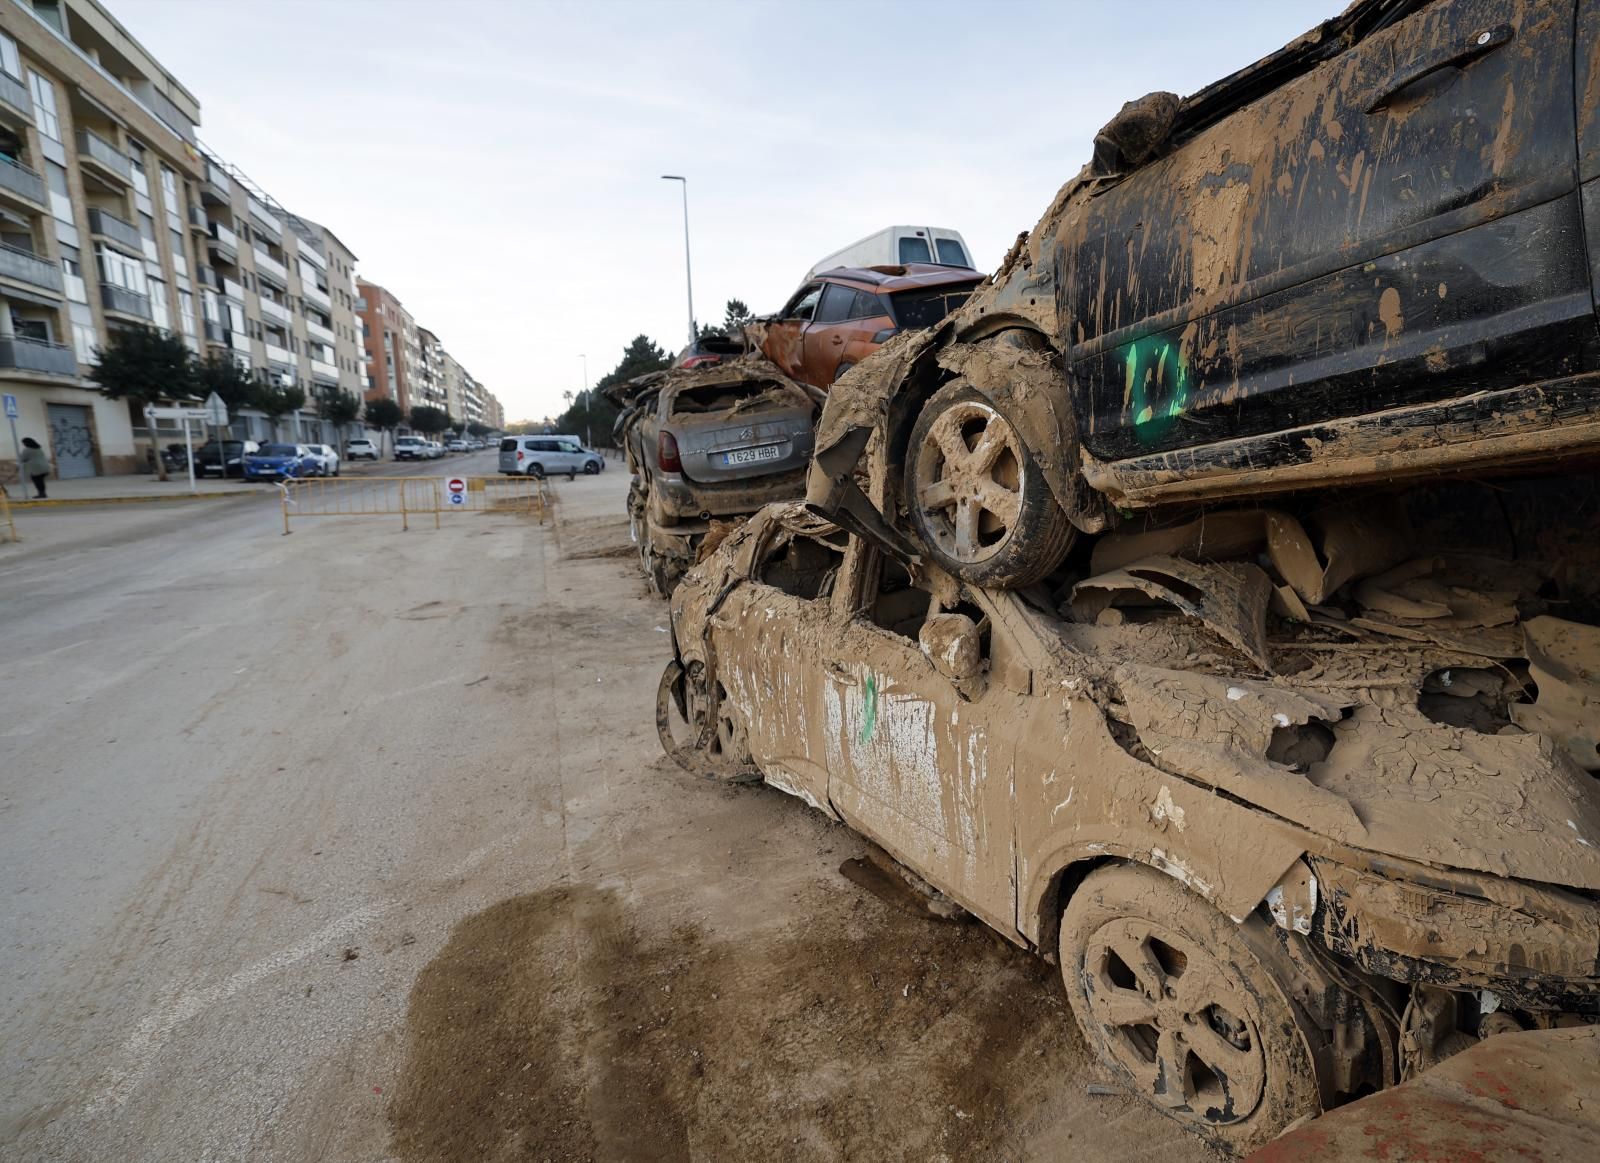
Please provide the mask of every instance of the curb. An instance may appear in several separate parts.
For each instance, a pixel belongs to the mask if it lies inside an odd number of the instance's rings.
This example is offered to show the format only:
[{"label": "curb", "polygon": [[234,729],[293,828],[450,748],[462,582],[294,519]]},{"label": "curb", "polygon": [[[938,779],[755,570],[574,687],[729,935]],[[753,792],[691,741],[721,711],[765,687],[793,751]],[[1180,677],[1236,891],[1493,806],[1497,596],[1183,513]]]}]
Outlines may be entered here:
[{"label": "curb", "polygon": [[73,507],[124,504],[185,502],[239,499],[246,496],[267,495],[264,491],[246,493],[207,493],[193,494],[112,496],[88,498],[68,498],[21,501],[10,501],[10,507],[12,511],[61,507]]}]

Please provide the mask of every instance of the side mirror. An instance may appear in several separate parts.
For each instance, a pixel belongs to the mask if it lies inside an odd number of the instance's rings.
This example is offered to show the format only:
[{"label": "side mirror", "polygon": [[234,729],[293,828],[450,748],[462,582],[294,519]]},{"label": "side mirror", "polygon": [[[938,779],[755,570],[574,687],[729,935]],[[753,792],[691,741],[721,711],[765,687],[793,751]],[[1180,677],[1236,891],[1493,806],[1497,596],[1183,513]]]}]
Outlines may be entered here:
[{"label": "side mirror", "polygon": [[982,665],[980,633],[978,626],[966,614],[940,613],[928,617],[919,631],[919,646],[939,673],[954,683],[963,683],[977,677]]}]

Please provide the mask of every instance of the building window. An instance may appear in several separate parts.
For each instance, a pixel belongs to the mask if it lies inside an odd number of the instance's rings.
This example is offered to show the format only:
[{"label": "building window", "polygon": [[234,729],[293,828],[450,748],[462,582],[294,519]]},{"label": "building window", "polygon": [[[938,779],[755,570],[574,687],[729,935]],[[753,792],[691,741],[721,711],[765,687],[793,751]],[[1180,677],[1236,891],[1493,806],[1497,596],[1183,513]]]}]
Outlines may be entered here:
[{"label": "building window", "polygon": [[196,326],[194,316],[193,297],[191,291],[179,290],[178,295],[180,314],[179,322],[181,330],[186,336],[194,337],[196,333]]},{"label": "building window", "polygon": [[101,281],[141,295],[147,294],[147,281],[142,261],[123,254],[102,245],[96,245],[97,264]]},{"label": "building window", "polygon": [[93,362],[98,341],[90,309],[86,304],[72,303],[69,308],[72,326],[74,345],[79,363],[89,364]]},{"label": "building window", "polygon": [[67,173],[64,167],[46,159],[45,170],[49,192],[52,214],[59,221],[75,225],[69,189]]},{"label": "building window", "polygon": [[165,283],[160,280],[150,279],[148,283],[153,325],[164,331],[171,330],[171,323]]},{"label": "building window", "polygon": [[0,32],[0,67],[10,76],[20,81],[23,77],[16,42],[9,36]]},{"label": "building window", "polygon": [[36,123],[40,132],[54,141],[61,142],[60,127],[56,103],[55,91],[51,81],[30,69],[28,77],[35,107]]},{"label": "building window", "polygon": [[173,268],[176,274],[187,276],[189,271],[185,250],[185,242],[183,233],[173,228],[170,232],[170,244]]}]

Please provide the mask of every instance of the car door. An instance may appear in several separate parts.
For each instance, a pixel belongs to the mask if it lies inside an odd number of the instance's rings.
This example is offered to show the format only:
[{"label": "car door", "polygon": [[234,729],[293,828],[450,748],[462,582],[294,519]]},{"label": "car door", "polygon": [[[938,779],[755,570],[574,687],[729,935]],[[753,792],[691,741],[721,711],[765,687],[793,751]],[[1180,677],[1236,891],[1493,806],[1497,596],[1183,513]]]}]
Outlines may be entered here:
[{"label": "car door", "polygon": [[836,370],[844,360],[845,347],[856,296],[855,289],[836,283],[825,283],[811,321],[804,329],[802,366],[799,379],[816,387],[827,388],[836,378]]},{"label": "car door", "polygon": [[835,635],[832,598],[844,557],[841,533],[796,508],[782,520],[771,510],[751,520],[759,525],[739,554],[739,572],[750,580],[735,586],[709,616],[717,678],[742,718],[751,755],[769,783],[834,816],[828,799],[829,785],[823,725],[824,650]]},{"label": "car door", "polygon": [[825,725],[830,798],[842,817],[924,878],[1003,932],[1015,933],[1015,857],[1011,784],[1017,697],[989,677],[963,692],[935,669],[918,644],[917,629],[936,604],[932,594],[912,583],[903,566],[852,536],[851,553],[860,566],[846,569],[855,587],[825,663],[827,674]]},{"label": "car door", "polygon": [[802,286],[780,312],[778,317],[766,323],[762,349],[766,357],[792,378],[799,379],[803,375],[804,352],[804,332],[812,317],[822,293],[821,281],[811,281]]},{"label": "car door", "polygon": [[[1090,450],[1107,460],[1181,448],[1565,375],[1596,362],[1596,330],[1585,265],[1575,171],[1572,59],[1575,0],[1417,0],[1409,4],[1357,3],[1345,13],[1340,34],[1307,39],[1187,100],[1176,124],[1176,147],[1069,212],[1058,243],[1058,306],[1079,394],[1079,427]],[[1315,63],[1348,37],[1352,47]]]}]

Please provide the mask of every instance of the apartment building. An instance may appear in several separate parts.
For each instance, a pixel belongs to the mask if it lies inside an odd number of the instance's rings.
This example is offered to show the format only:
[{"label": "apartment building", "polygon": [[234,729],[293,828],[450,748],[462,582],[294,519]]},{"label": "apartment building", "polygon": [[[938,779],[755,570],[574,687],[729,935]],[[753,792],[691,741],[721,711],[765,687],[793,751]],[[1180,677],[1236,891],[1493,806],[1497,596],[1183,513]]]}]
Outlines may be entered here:
[{"label": "apartment building", "polygon": [[202,149],[204,168],[200,184],[206,263],[200,270],[201,306],[208,354],[230,358],[262,382],[303,391],[306,403],[292,416],[274,420],[248,409],[234,420],[234,435],[243,438],[282,438],[337,444],[343,435],[337,425],[321,416],[321,406],[340,390],[362,398],[365,358],[359,346],[353,253],[327,228],[285,209],[238,168]]},{"label": "apartment building", "polygon": [[[447,410],[446,376],[445,363],[447,356],[436,335],[428,329],[418,326],[416,330],[418,343],[418,366],[417,389],[413,394],[413,404],[421,404]],[[457,413],[450,412],[451,417],[459,418]]]},{"label": "apartment building", "polygon": [[363,322],[365,366],[368,382],[365,394],[367,400],[388,399],[396,402],[406,415],[414,405],[425,401],[412,397],[419,374],[420,350],[418,330],[412,317],[397,297],[381,286],[357,277],[356,313]]},{"label": "apartment building", "polygon": [[[147,324],[171,330],[198,352],[201,315],[196,292],[199,230],[195,192],[203,172],[195,137],[200,103],[95,0],[0,0],[0,390],[18,400],[17,432],[40,440],[62,478],[143,470],[143,421],[124,402],[107,399],[85,378],[97,348],[118,328]],[[0,448],[0,475],[14,476],[14,453],[7,439]]]}]

